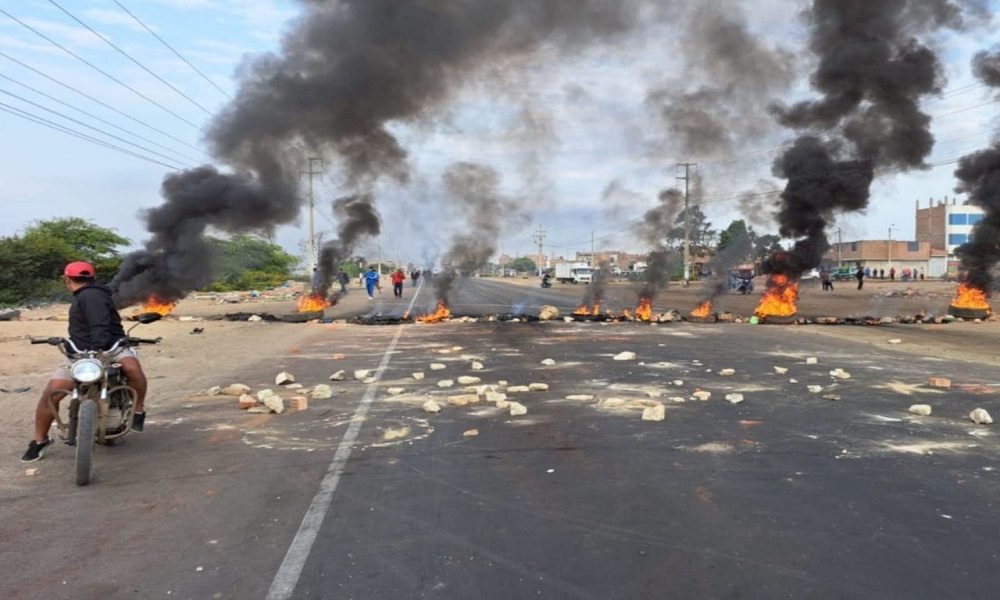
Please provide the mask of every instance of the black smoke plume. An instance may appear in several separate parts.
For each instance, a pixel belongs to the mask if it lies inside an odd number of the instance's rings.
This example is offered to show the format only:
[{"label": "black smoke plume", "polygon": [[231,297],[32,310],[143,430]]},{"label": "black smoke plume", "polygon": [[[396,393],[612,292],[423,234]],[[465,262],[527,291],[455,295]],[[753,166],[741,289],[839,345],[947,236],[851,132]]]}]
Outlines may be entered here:
[{"label": "black smoke plume", "polygon": [[318,265],[320,277],[318,287],[313,290],[313,294],[323,298],[327,298],[331,286],[337,273],[337,269],[350,255],[357,243],[364,237],[377,236],[380,231],[380,217],[374,205],[374,197],[370,193],[342,197],[332,202],[332,212],[338,221],[337,238],[324,244],[320,251]]},{"label": "black smoke plume", "polygon": [[469,276],[486,265],[497,249],[497,241],[505,226],[517,226],[523,224],[525,217],[520,200],[503,195],[500,189],[500,175],[490,167],[473,163],[461,162],[450,166],[442,176],[450,207],[456,210],[463,219],[464,230],[453,237],[443,257],[445,272],[434,279],[438,299],[448,304],[450,291],[458,276]]},{"label": "black smoke plume", "polygon": [[660,192],[658,197],[659,205],[647,211],[637,228],[637,232],[643,240],[654,249],[648,256],[647,267],[644,274],[644,282],[638,297],[653,300],[659,291],[666,287],[678,263],[675,253],[666,249],[665,242],[667,234],[675,228],[677,216],[682,209],[684,201],[684,193],[674,187]]},{"label": "black smoke plume", "polygon": [[933,145],[929,116],[920,110],[919,102],[924,96],[939,93],[944,82],[941,66],[932,49],[917,38],[942,27],[961,27],[961,7],[950,0],[814,0],[804,14],[810,28],[810,49],[820,58],[810,81],[822,97],[788,106],[779,105],[772,108],[780,123],[804,133],[774,163],[773,174],[787,180],[778,215],[781,236],[801,238],[783,260],[771,260],[768,268],[796,279],[806,270],[816,268],[830,246],[824,230],[837,213],[863,210],[869,202],[869,189],[877,169],[890,168],[900,170],[923,168]]},{"label": "black smoke plume", "polygon": [[[959,183],[955,191],[968,194],[969,202],[984,209],[984,217],[974,226],[970,241],[955,250],[966,273],[966,283],[990,296],[995,278],[994,270],[1000,262],[1000,141],[994,141],[993,146],[962,158],[955,173]],[[978,78],[991,87],[1000,87],[1000,49],[992,52],[978,52],[973,59],[973,72]]]},{"label": "black smoke plume", "polygon": [[409,178],[408,152],[389,125],[426,123],[437,116],[469,78],[486,72],[503,76],[506,66],[543,48],[566,52],[626,33],[655,14],[659,3],[650,0],[470,0],[462,2],[405,2],[398,0],[340,0],[336,2],[308,1],[283,38],[280,52],[258,56],[240,69],[237,97],[209,123],[206,141],[215,159],[233,169],[228,175],[206,166],[166,177],[162,191],[164,205],[147,213],[148,229],[152,235],[141,251],[128,256],[113,283],[120,305],[142,301],[154,294],[165,299],[177,299],[208,282],[213,276],[201,236],[209,227],[232,233],[267,230],[297,220],[301,202],[298,186],[299,171],[309,155],[335,156],[349,190],[368,190],[381,177],[405,183]]}]

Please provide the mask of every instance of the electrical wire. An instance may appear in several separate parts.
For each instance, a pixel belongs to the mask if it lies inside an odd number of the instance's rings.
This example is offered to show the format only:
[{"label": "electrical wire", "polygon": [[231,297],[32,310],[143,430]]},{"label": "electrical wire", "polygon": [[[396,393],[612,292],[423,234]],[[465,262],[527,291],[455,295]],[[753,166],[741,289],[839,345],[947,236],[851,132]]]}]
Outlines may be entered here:
[{"label": "electrical wire", "polygon": [[210,116],[214,116],[212,112],[190,97],[182,91],[168,82],[115,44],[108,37],[103,36],[90,26],[63,7],[54,0],[47,0],[51,4],[92,33],[101,40],[159,81],[200,109]]},{"label": "electrical wire", "polygon": [[180,153],[141,135],[124,128],[71,104],[63,101],[37,89],[8,76],[0,73],[0,77],[29,90],[61,105],[76,111],[116,129],[174,154],[175,156],[183,158],[193,162],[199,162],[198,159]]},{"label": "electrical wire", "polygon": [[112,150],[162,166],[172,170],[182,170],[180,167],[151,158],[93,137],[77,131],[10,105],[0,102],[0,111],[6,112],[13,115],[35,123]]},{"label": "electrical wire", "polygon": [[0,13],[8,17],[43,39],[72,56],[143,99],[194,128],[204,132],[204,129],[187,119],[135,89],[94,64],[65,47],[11,14],[0,7]]},{"label": "electrical wire", "polygon": [[121,3],[117,0],[113,0],[114,3],[137,22],[141,26],[199,75],[228,99],[233,100],[231,95],[213,81],[205,74],[190,62],[168,43]]},{"label": "electrical wire", "polygon": [[0,88],[0,94],[4,94],[40,109],[87,128],[106,136],[137,148],[145,152],[162,158],[168,160],[174,160],[174,158],[141,146],[131,141],[113,134],[68,116],[64,114],[27,99],[21,96]]},{"label": "electrical wire", "polygon": [[1,51],[0,52],[0,57],[5,58],[38,75],[89,100],[114,112],[128,119],[190,148],[200,152],[207,156],[207,154],[204,150],[151,125],[118,109],[47,74]]}]

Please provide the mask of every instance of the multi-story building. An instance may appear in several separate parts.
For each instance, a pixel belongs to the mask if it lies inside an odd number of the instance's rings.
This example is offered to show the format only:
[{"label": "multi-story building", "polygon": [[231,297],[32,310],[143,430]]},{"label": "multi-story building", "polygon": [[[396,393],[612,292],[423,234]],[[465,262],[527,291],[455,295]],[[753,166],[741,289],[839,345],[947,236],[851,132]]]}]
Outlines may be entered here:
[{"label": "multi-story building", "polygon": [[955,255],[955,249],[968,241],[975,225],[984,217],[984,210],[976,205],[960,204],[953,197],[949,203],[948,197],[940,200],[931,199],[926,208],[920,208],[920,200],[916,201],[915,222],[916,237],[918,242],[927,241],[934,250],[946,256],[945,263],[939,270],[943,271],[941,275],[955,276],[961,264]]}]

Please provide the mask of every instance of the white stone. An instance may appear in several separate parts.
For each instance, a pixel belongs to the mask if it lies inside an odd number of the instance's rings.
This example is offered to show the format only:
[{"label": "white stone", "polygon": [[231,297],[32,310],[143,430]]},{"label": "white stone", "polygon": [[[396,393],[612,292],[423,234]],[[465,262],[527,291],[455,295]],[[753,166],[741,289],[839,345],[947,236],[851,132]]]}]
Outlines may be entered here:
[{"label": "white stone", "polygon": [[465,437],[472,437],[480,435],[478,429],[472,429],[464,432],[463,435]]},{"label": "white stone", "polygon": [[541,364],[545,366],[554,366],[556,363],[555,359],[547,358],[543,360],[542,359]]},{"label": "white stone", "polygon": [[600,402],[601,406],[609,408],[621,407],[628,403],[627,399],[622,398],[612,397],[613,398],[608,398]]},{"label": "white stone", "polygon": [[371,370],[365,369],[360,370],[355,370],[353,374],[355,379],[363,381],[371,375]]},{"label": "white stone", "polygon": [[366,378],[361,382],[364,384],[371,384],[376,382],[377,378],[373,376],[371,376]]},{"label": "white stone", "polygon": [[822,398],[828,400],[833,401],[837,401],[841,400],[841,396],[836,394],[827,394],[822,396]]},{"label": "white stone", "polygon": [[333,397],[333,392],[332,388],[328,385],[323,384],[319,384],[314,387],[310,393],[310,397],[314,399],[327,399]]},{"label": "white stone", "polygon": [[471,364],[471,369],[475,371],[483,370],[484,366],[481,362],[477,361],[473,361]]},{"label": "white stone", "polygon": [[259,398],[264,405],[273,412],[280,414],[284,411],[284,403],[281,397],[273,393],[262,398]]},{"label": "white stone", "polygon": [[504,387],[508,385],[508,381],[504,380],[498,380],[497,385]]},{"label": "white stone", "polygon": [[287,389],[301,389],[304,387],[303,384],[299,383],[293,383],[286,386]]},{"label": "white stone", "polygon": [[450,396],[446,399],[450,405],[457,406],[465,406],[469,404],[478,402],[478,396],[467,394],[460,395]]},{"label": "white stone", "polygon": [[295,378],[291,373],[287,372],[281,372],[276,376],[275,381],[275,385],[283,385],[293,383],[295,382]]},{"label": "white stone", "polygon": [[553,306],[547,305],[540,308],[539,319],[545,321],[558,319],[560,316],[559,309]]},{"label": "white stone", "polygon": [[696,400],[703,401],[708,401],[711,397],[712,393],[708,391],[696,391],[692,395]]},{"label": "white stone", "polygon": [[461,376],[457,378],[458,384],[463,385],[472,385],[480,383],[481,381],[480,377],[468,376]]},{"label": "white stone", "polygon": [[248,409],[247,412],[257,414],[268,414],[272,412],[272,410],[266,406],[256,406]]},{"label": "white stone", "polygon": [[442,370],[446,369],[446,365],[442,363],[431,363],[429,367],[432,371]]},{"label": "white stone", "polygon": [[425,374],[422,372],[416,372],[412,374],[412,378],[415,380],[422,380],[425,378]]},{"label": "white stone", "polygon": [[332,381],[341,381],[345,379],[346,375],[345,370],[339,370],[331,375],[329,378]]},{"label": "white stone", "polygon": [[887,343],[892,344],[899,344],[903,341],[902,340],[898,338],[893,338],[895,339],[891,339],[887,340]]},{"label": "white stone", "polygon": [[792,384],[797,384],[798,382],[798,380],[796,379],[789,379],[789,383]]},{"label": "white stone", "polygon": [[617,361],[628,361],[636,359],[636,355],[634,352],[624,351],[614,356],[613,359]]},{"label": "white stone", "polygon": [[509,408],[509,412],[510,416],[518,416],[523,415],[528,413],[527,408],[523,405],[517,402],[510,402]]},{"label": "white stone", "polygon": [[530,391],[529,386],[520,385],[518,386],[510,386],[506,388],[507,393],[521,393]]},{"label": "white stone", "polygon": [[730,393],[725,396],[725,399],[729,402],[733,404],[737,404],[743,402],[744,398],[743,394],[737,393]]},{"label": "white stone", "polygon": [[252,390],[249,386],[242,384],[230,384],[230,385],[220,390],[220,394],[230,396],[238,397],[251,392]]},{"label": "white stone", "polygon": [[679,379],[675,380],[672,381],[673,385],[678,386],[682,386],[684,385],[684,381]]},{"label": "white stone", "polygon": [[909,412],[916,415],[923,416],[930,416],[932,413],[932,406],[925,404],[916,404],[909,407]]},{"label": "white stone", "polygon": [[969,414],[969,418],[975,423],[980,424],[992,424],[993,420],[990,414],[984,409],[980,408],[976,408]]},{"label": "white stone", "polygon": [[496,408],[502,410],[508,409],[511,403],[510,401],[504,400],[497,400],[495,406]]},{"label": "white stone", "polygon": [[569,316],[565,316],[561,318],[564,320],[563,321],[567,323],[570,323],[574,321],[573,317]]},{"label": "white stone", "polygon": [[674,397],[670,397],[669,400],[674,403],[683,403],[687,400],[683,397],[676,396]]},{"label": "white stone", "polygon": [[735,374],[735,370],[730,368],[726,368],[719,371],[719,375],[722,376],[731,376]]},{"label": "white stone", "polygon": [[645,421],[662,421],[666,418],[665,406],[661,404],[644,408],[643,410],[641,419]]},{"label": "white stone", "polygon": [[262,321],[262,317],[258,315],[252,315],[246,320],[249,322],[258,322]]},{"label": "white stone", "polygon": [[807,385],[807,390],[812,393],[818,393],[822,391],[823,387],[819,385]]},{"label": "white stone", "polygon": [[486,401],[496,403],[507,400],[507,396],[505,393],[488,391],[485,395]]},{"label": "white stone", "polygon": [[839,368],[830,371],[831,378],[832,377],[843,380],[850,379],[851,375],[847,372]]},{"label": "white stone", "polygon": [[577,401],[592,401],[595,397],[592,395],[586,395],[580,394],[578,395],[570,395],[566,396],[566,400]]},{"label": "white stone", "polygon": [[529,391],[545,391],[549,390],[549,385],[545,383],[530,383],[528,387]]},{"label": "white stone", "polygon": [[451,380],[442,380],[437,383],[437,387],[444,388],[448,388],[453,386],[455,381]]},{"label": "white stone", "polygon": [[386,390],[389,395],[395,396],[403,394],[405,392],[405,388],[399,387],[391,387]]},{"label": "white stone", "polygon": [[807,357],[805,361],[806,364],[817,364],[818,362],[818,358],[814,357]]},{"label": "white stone", "polygon": [[431,398],[423,403],[422,408],[425,412],[432,413],[436,413],[441,410],[441,406]]},{"label": "white stone", "polygon": [[221,394],[222,387],[218,386],[214,386],[204,391],[204,395],[209,396],[216,396]]},{"label": "white stone", "polygon": [[783,375],[787,373],[788,372],[788,368],[778,366],[774,366],[773,368],[775,373],[779,375]]}]

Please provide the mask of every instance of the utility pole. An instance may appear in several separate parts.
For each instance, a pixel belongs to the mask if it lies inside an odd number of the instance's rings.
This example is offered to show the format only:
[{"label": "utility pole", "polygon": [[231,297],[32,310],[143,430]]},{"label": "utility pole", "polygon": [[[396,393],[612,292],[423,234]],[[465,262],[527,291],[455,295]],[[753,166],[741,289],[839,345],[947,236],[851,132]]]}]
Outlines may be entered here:
[{"label": "utility pole", "polygon": [[[309,277],[313,277],[315,272],[317,255],[315,238],[314,217],[314,213],[315,203],[313,182],[314,176],[322,176],[323,159],[316,157],[308,157],[309,167],[309,171],[300,171],[300,175],[305,175],[309,177],[309,213],[308,217],[309,233],[308,245],[309,247],[308,273]],[[314,170],[314,163],[319,163],[319,170]]]},{"label": "utility pole", "polygon": [[676,178],[684,180],[685,187],[684,194],[684,212],[685,216],[684,223],[684,247],[683,251],[684,275],[683,273],[685,286],[690,279],[691,269],[690,238],[690,209],[689,194],[690,172],[690,167],[697,167],[697,163],[679,163],[677,167],[684,167],[685,171],[685,176]]},{"label": "utility pole", "polygon": [[591,256],[590,267],[596,270],[598,262],[596,261],[595,248],[595,242],[594,233],[592,230],[591,237]]},{"label": "utility pole", "polygon": [[841,240],[842,231],[840,227],[834,227],[837,232],[837,251],[838,265],[838,269],[842,267],[842,238]]},{"label": "utility pole", "polygon": [[538,247],[538,275],[541,276],[544,270],[543,261],[543,245],[546,233],[544,229],[539,226],[538,230],[534,234],[534,240]]},{"label": "utility pole", "polygon": [[891,268],[892,266],[892,233],[894,228],[894,224],[889,226],[888,233],[889,238],[888,241],[887,256],[888,254],[888,267]]}]

